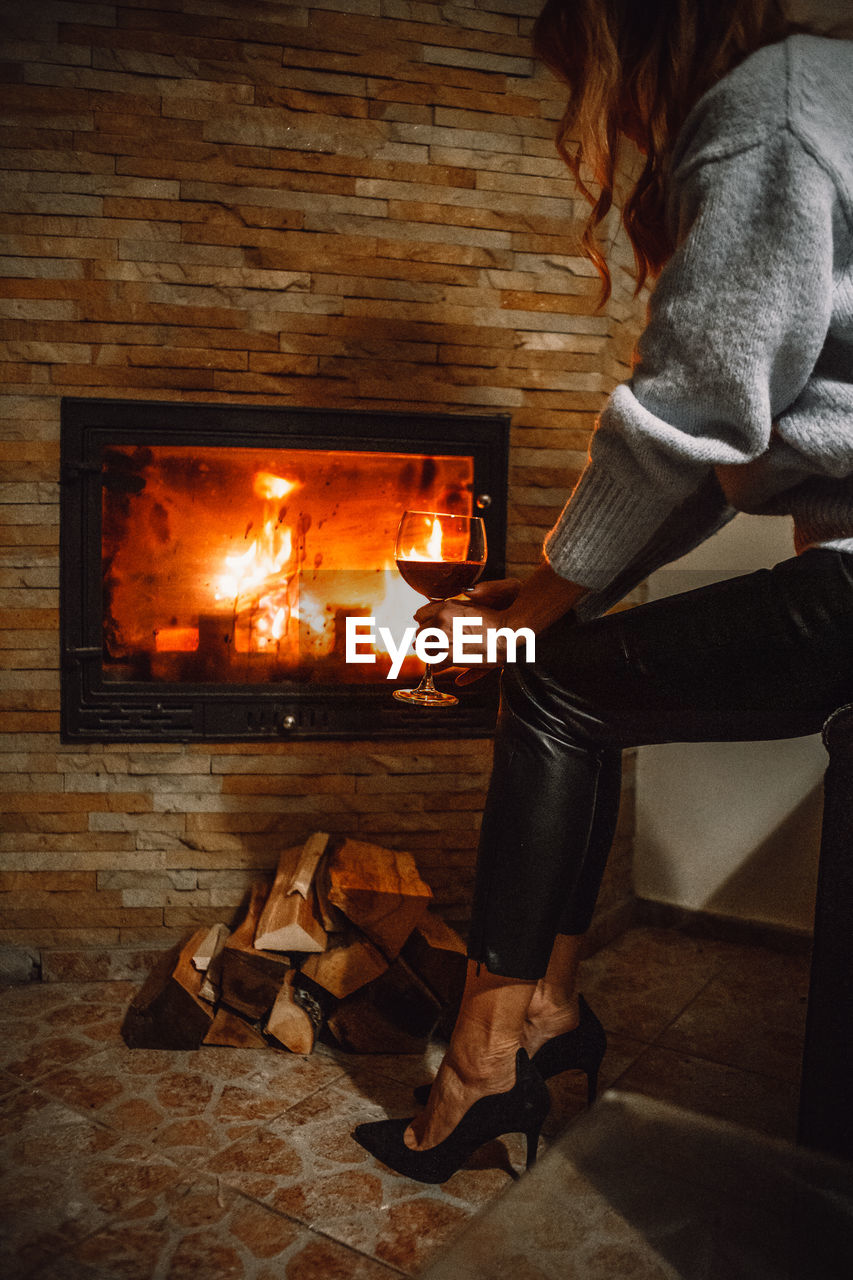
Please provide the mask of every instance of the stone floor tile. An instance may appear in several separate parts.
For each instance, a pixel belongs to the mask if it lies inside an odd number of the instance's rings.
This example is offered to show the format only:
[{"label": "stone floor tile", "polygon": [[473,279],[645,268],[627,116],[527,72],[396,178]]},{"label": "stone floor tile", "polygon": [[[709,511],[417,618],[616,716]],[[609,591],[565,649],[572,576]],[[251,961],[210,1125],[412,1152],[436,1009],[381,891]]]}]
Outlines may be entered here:
[{"label": "stone floor tile", "polygon": [[[568,1071],[552,1078],[547,1082],[551,1099],[551,1109],[543,1130],[546,1136],[551,1137],[557,1134],[587,1109],[587,1083],[585,1075],[579,1071]],[[599,1094],[614,1084],[648,1047],[644,1043],[618,1034],[608,1034],[607,1050],[600,1071],[598,1086]]]},{"label": "stone floor tile", "polygon": [[408,1274],[416,1274],[436,1251],[457,1235],[470,1219],[472,1214],[442,1200],[438,1196],[425,1194],[402,1201],[388,1207],[375,1225],[369,1251],[379,1260],[398,1268]]},{"label": "stone floor tile", "polygon": [[63,984],[28,984],[5,991],[0,998],[0,1067],[26,1081],[35,1082],[56,1069],[85,1059],[94,1051],[117,1041],[128,996],[128,983]]},{"label": "stone floor tile", "polygon": [[[358,1280],[389,1280],[398,1273],[345,1246],[312,1233],[299,1224],[222,1186],[211,1177],[193,1179],[134,1143],[124,1143],[108,1131],[99,1128],[95,1154],[82,1169],[72,1162],[30,1221],[22,1224],[12,1244],[17,1268],[3,1275],[37,1280],[219,1280],[332,1280],[336,1277]],[[92,1144],[91,1124],[42,1097],[35,1115],[42,1129],[58,1124],[58,1139],[67,1150],[69,1122]],[[63,1192],[74,1197],[75,1217],[59,1221]]]},{"label": "stone floor tile", "polygon": [[318,1237],[296,1223],[207,1179],[190,1185],[182,1184],[160,1200],[155,1212],[140,1222],[113,1221],[74,1245],[70,1256],[75,1265],[87,1267],[93,1280],[226,1280],[304,1280],[350,1276],[359,1280],[389,1280],[394,1273],[350,1249]]},{"label": "stone floor tile", "polygon": [[795,1137],[798,1100],[798,1090],[795,1084],[661,1048],[651,1047],[617,1080],[619,1090],[634,1091],[656,1099],[792,1141]]},{"label": "stone floor tile", "polygon": [[389,1280],[399,1277],[399,1272],[352,1250],[313,1235],[308,1238],[307,1242],[288,1258],[285,1272],[267,1269],[258,1273],[256,1280],[288,1280]]},{"label": "stone floor tile", "polygon": [[808,991],[809,969],[807,956],[747,955],[738,965],[730,964],[701,991],[674,1023],[663,1032],[657,1042],[662,1046],[745,1070],[759,1072],[796,1083],[800,1073]]},{"label": "stone floor tile", "polygon": [[398,1176],[377,1161],[352,1139],[352,1129],[362,1121],[413,1112],[409,1080],[402,1084],[365,1066],[314,1094],[266,1126],[239,1139],[212,1159],[208,1168],[225,1184],[332,1238],[407,1273],[415,1271],[434,1248],[454,1234],[476,1209],[509,1184],[513,1174],[508,1152],[517,1163],[522,1164],[522,1140],[493,1143],[477,1152],[468,1169],[462,1170],[441,1187],[428,1187]]},{"label": "stone floor tile", "polygon": [[[414,1273],[516,1180],[525,1155],[522,1135],[509,1135],[485,1146],[442,1187],[413,1183],[385,1168],[353,1141],[352,1130],[361,1120],[413,1114],[412,1086],[432,1078],[446,1046],[432,1043],[423,1055],[351,1055],[322,1044],[308,1059],[281,1051],[208,1048],[186,1053],[126,1049],[118,1031],[135,983],[63,981],[0,990],[0,1139],[7,1153],[0,1197],[14,1229],[14,1263],[7,1280],[286,1280],[379,1280]],[[583,964],[583,988],[609,1033],[599,1089],[614,1085],[785,1137],[792,1137],[796,1107],[794,1064],[800,1053],[807,960],[734,944],[688,938],[676,930],[634,929]],[[582,1073],[568,1072],[549,1081],[552,1108],[539,1151],[542,1157],[560,1130],[585,1111],[587,1087]],[[546,1274],[531,1257],[516,1272],[520,1280]],[[623,1276],[614,1253],[597,1259],[612,1275]]]},{"label": "stone floor tile", "polygon": [[0,1070],[0,1100],[4,1099],[12,1093],[25,1086],[23,1082],[18,1078],[4,1071]]},{"label": "stone floor tile", "polygon": [[407,1055],[355,1055],[332,1047],[322,1046],[318,1051],[326,1054],[341,1067],[345,1075],[367,1070],[375,1075],[386,1075],[411,1089],[434,1078],[447,1047],[443,1042],[431,1041],[426,1046],[423,1054]]},{"label": "stone floor tile", "polygon": [[676,931],[657,928],[635,928],[581,964],[580,987],[608,1031],[619,1032],[650,1044],[722,968],[734,949],[734,944],[690,937]]},{"label": "stone floor tile", "polygon": [[677,1274],[557,1148],[512,1193],[512,1201],[496,1200],[485,1212],[477,1216],[447,1248],[438,1251],[423,1272],[424,1280],[495,1280],[503,1274],[516,1280],[678,1280]]},{"label": "stone floor tile", "polygon": [[4,1279],[38,1273],[43,1263],[56,1255],[70,1253],[86,1237],[120,1212],[127,1220],[146,1213],[148,1204],[180,1176],[173,1166],[119,1134],[107,1130],[33,1089],[21,1089],[0,1106],[0,1138],[3,1150],[0,1196],[10,1269],[3,1269]]},{"label": "stone floor tile", "polygon": [[120,1042],[82,1062],[75,1062],[40,1081],[43,1090],[70,1106],[93,1113],[105,1125],[133,1133],[179,1164],[199,1165],[206,1162],[210,1156],[262,1122],[269,1121],[342,1074],[335,1062],[318,1056],[306,1058],[273,1049],[265,1051],[204,1047],[196,1051],[130,1050]]}]

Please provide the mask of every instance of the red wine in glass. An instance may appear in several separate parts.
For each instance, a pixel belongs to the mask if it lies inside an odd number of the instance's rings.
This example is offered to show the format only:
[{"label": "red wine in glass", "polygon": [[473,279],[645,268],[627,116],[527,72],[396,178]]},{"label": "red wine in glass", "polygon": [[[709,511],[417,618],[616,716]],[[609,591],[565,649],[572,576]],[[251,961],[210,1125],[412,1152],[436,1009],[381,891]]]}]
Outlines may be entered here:
[{"label": "red wine in glass", "polygon": [[[481,518],[431,512],[406,511],[401,519],[396,538],[395,559],[399,572],[408,585],[431,601],[437,602],[448,599],[473,586],[483,572],[487,553],[485,527]],[[426,664],[424,677],[417,689],[395,690],[394,697],[402,701],[425,707],[448,707],[459,702],[454,695],[442,692],[435,688],[430,664]]]},{"label": "red wine in glass", "polygon": [[408,585],[431,601],[441,601],[457,595],[473,586],[482,574],[484,565],[476,561],[447,562],[436,561],[396,560],[397,566],[401,575]]}]

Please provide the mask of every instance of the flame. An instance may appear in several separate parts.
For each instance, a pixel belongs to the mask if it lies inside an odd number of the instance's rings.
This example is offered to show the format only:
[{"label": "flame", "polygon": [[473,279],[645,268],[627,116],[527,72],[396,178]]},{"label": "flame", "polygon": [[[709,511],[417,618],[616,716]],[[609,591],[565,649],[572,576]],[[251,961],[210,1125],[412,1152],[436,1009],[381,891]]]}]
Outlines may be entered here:
[{"label": "flame", "polygon": [[243,554],[225,556],[226,572],[221,575],[217,583],[215,595],[216,600],[232,599],[236,602],[240,598],[257,592],[272,578],[279,577],[292,557],[292,535],[289,528],[278,526],[275,521],[267,520],[264,524],[262,533]]},{"label": "flame", "polygon": [[280,640],[283,636],[287,620],[287,612],[285,608],[280,607],[273,618],[271,626],[271,635],[274,640]]},{"label": "flame", "polygon": [[279,500],[285,497],[297,488],[297,484],[270,472],[260,471],[254,476],[254,491],[257,496],[267,500]]},{"label": "flame", "polygon": [[264,510],[260,533],[243,552],[225,555],[225,568],[216,581],[214,593],[216,601],[231,601],[234,615],[234,645],[237,652],[261,652],[277,648],[285,637],[290,619],[294,612],[294,586],[299,558],[294,552],[293,530],[281,523],[282,513],[275,504],[299,486],[266,470],[254,475],[253,488],[256,495],[264,499]]},{"label": "flame", "polygon": [[442,560],[442,550],[443,534],[440,517],[436,515],[433,519],[430,535],[426,544],[426,554],[422,553],[413,547],[399,558],[406,560],[436,562]]},{"label": "flame", "polygon": [[[282,498],[300,486],[270,472],[258,471],[253,477],[253,491],[264,503],[259,533],[243,551],[225,555],[223,568],[215,582],[215,600],[230,604],[233,614],[233,653],[243,655],[267,655],[284,660],[333,657],[340,642],[340,614],[354,613],[375,617],[375,649],[381,661],[391,661],[378,629],[385,626],[395,636],[402,634],[422,600],[401,578],[391,557],[384,561],[382,568],[370,573],[368,590],[364,569],[321,570],[322,556],[315,561],[313,572],[306,570],[306,538],[310,525],[294,512],[293,529],[283,522]],[[413,548],[406,559],[441,560],[443,525],[435,515],[423,553]],[[419,671],[418,661],[409,658],[402,669],[406,675]]]}]

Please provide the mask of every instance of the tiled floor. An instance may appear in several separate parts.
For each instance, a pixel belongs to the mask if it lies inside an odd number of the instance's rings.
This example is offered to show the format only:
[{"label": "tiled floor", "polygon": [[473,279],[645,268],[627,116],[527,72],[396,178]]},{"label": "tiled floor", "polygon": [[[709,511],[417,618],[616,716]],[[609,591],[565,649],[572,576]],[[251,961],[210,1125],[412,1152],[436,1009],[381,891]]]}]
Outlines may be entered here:
[{"label": "tiled floor", "polygon": [[[385,1170],[349,1138],[357,1121],[411,1111],[411,1086],[429,1077],[442,1051],[435,1045],[426,1057],[353,1057],[322,1048],[307,1059],[272,1050],[205,1049],[190,1053],[128,1050],[118,1031],[133,988],[124,982],[32,984],[0,991],[0,1127],[3,1155],[0,1207],[9,1260],[3,1263],[4,1280],[281,1280],[374,1280],[415,1273],[510,1181],[523,1156],[520,1137],[492,1144],[441,1188],[411,1183]],[[610,1034],[602,1084],[639,1092],[782,1137],[793,1137],[808,969],[808,957],[689,937],[673,930],[634,928],[585,963],[582,986]],[[583,1079],[567,1074],[551,1082],[553,1105],[547,1132],[555,1134],[583,1109]]]}]

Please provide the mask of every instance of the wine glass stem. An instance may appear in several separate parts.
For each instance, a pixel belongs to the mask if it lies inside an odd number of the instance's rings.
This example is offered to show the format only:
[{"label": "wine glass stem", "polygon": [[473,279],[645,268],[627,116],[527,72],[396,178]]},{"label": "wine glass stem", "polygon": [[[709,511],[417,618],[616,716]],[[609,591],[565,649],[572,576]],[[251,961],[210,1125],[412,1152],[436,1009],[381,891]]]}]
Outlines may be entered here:
[{"label": "wine glass stem", "polygon": [[424,673],[418,688],[419,693],[435,694],[437,691],[434,684],[432,676],[432,665],[426,662]]}]

